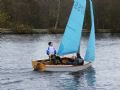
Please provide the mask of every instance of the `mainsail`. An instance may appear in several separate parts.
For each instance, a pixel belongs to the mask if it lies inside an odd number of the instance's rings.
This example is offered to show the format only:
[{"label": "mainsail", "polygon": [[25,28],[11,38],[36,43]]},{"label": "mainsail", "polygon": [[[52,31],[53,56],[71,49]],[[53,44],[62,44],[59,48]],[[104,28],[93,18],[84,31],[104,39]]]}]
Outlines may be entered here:
[{"label": "mainsail", "polygon": [[63,38],[60,44],[59,49],[57,54],[60,55],[64,55],[78,52],[79,50],[81,38],[81,36],[83,25],[85,13],[86,5],[86,0],[74,0],[74,4],[69,18],[65,31]]},{"label": "mainsail", "polygon": [[90,60],[91,62],[94,61],[95,57],[95,32],[94,19],[93,9],[92,0],[88,0],[90,1],[90,5],[91,17],[91,28],[90,37],[88,43],[86,52],[84,60],[89,62]]}]

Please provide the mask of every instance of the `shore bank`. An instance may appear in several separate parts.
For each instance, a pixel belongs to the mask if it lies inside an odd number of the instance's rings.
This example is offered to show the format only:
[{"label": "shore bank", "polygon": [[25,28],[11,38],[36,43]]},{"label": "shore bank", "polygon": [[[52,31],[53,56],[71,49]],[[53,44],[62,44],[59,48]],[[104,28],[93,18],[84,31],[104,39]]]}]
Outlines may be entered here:
[{"label": "shore bank", "polygon": [[[2,28],[0,28],[0,33],[3,34],[63,34],[64,33],[64,29],[56,29],[58,30],[50,29],[32,29],[32,33],[23,33],[25,32],[21,33],[17,33],[10,29]],[[120,31],[118,31],[110,29],[96,29],[96,31],[94,32],[99,33],[120,33]],[[89,33],[90,31],[86,29],[85,30],[84,28],[83,33]]]}]

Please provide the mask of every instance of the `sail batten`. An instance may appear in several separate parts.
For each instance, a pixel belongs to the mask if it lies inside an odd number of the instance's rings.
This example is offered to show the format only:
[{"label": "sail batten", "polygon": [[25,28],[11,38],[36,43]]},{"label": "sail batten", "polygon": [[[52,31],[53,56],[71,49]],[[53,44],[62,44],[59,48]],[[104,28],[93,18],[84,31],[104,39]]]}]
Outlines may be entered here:
[{"label": "sail batten", "polygon": [[65,32],[63,36],[62,40],[60,44],[59,49],[57,54],[60,55],[64,55],[78,52],[79,50],[81,38],[81,36],[83,25],[85,13],[86,5],[86,0],[74,0],[73,8],[72,9],[68,22],[66,26]]}]

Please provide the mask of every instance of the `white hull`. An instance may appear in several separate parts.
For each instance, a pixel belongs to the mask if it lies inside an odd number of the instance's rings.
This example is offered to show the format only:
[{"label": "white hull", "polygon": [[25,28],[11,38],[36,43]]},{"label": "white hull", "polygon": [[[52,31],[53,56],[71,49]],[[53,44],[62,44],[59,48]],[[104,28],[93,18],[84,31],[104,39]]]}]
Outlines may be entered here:
[{"label": "white hull", "polygon": [[92,64],[90,63],[89,63],[82,65],[78,66],[70,65],[46,65],[46,67],[44,71],[74,71],[74,72],[82,70],[89,68]]}]

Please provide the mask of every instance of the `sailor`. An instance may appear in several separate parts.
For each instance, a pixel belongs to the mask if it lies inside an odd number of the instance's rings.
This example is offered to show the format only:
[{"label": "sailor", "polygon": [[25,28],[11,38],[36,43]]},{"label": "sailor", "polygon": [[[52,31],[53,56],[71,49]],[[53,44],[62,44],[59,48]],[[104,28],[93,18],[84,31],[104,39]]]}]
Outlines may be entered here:
[{"label": "sailor", "polygon": [[53,42],[49,42],[48,45],[49,45],[47,51],[46,52],[49,57],[49,60],[53,62],[53,64],[59,64],[57,63],[62,64],[63,64],[62,61],[62,60],[59,55],[58,57],[56,54],[56,50],[53,46]]},{"label": "sailor", "polygon": [[53,46],[53,42],[48,42],[48,48],[46,52],[49,57],[50,61],[53,61],[53,63],[57,62],[55,60],[56,54],[56,50]]},{"label": "sailor", "polygon": [[53,43],[51,42],[48,43],[49,46],[46,53],[47,53],[47,55],[51,56],[52,55],[56,55],[56,50],[53,46]]},{"label": "sailor", "polygon": [[76,53],[76,58],[74,64],[77,65],[83,65],[84,63],[84,61],[80,54],[81,53]]}]

